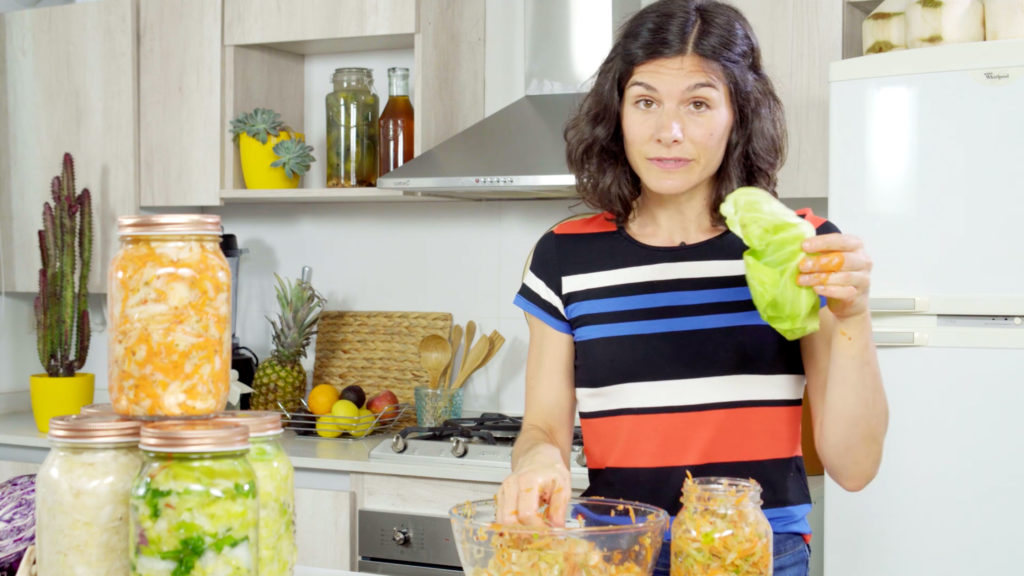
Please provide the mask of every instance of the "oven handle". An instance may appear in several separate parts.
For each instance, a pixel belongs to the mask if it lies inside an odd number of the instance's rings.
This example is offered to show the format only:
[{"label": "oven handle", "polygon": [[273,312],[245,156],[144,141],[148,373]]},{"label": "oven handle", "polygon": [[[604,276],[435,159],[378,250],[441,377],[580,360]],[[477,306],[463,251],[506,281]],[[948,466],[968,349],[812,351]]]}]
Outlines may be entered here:
[{"label": "oven handle", "polygon": [[412,564],[364,559],[360,558],[358,562],[358,567],[359,571],[371,574],[385,574],[391,576],[445,576],[462,575],[465,573],[459,568],[454,568],[438,566],[427,566]]}]

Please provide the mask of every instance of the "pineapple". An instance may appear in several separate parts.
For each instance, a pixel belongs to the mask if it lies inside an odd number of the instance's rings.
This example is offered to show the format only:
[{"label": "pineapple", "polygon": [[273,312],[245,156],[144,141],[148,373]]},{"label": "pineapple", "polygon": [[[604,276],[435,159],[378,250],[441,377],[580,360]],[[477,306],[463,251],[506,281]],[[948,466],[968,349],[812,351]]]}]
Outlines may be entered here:
[{"label": "pineapple", "polygon": [[274,275],[277,280],[276,292],[280,310],[277,321],[271,320],[274,349],[269,358],[260,363],[254,377],[251,407],[257,410],[284,410],[292,412],[300,408],[306,385],[306,373],[299,360],[306,356],[306,349],[315,330],[325,300],[308,282],[300,280],[293,284]]}]

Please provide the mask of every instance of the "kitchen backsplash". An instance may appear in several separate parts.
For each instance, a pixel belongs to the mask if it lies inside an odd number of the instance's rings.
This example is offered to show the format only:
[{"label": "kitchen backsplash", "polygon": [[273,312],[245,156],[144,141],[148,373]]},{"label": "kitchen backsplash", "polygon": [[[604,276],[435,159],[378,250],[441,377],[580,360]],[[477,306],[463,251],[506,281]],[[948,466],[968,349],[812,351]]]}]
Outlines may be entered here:
[{"label": "kitchen backsplash", "polygon": [[[295,204],[248,204],[228,206],[212,210],[222,216],[226,232],[236,234],[242,247],[250,249],[241,262],[237,336],[262,359],[270,350],[270,326],[265,317],[276,313],[273,273],[296,279],[305,264],[313,268],[313,284],[328,300],[328,309],[451,312],[458,324],[474,320],[484,334],[497,328],[508,340],[498,356],[467,382],[465,401],[466,410],[494,410],[515,414],[522,413],[528,332],[522,312],[512,304],[528,254],[537,238],[555,222],[572,214],[592,211],[571,200],[543,201]],[[31,294],[6,294],[0,302],[0,412],[28,409],[27,375],[41,371],[36,356]],[[106,342],[104,296],[92,296],[95,332],[85,370],[96,374],[97,401],[106,401]],[[809,202],[816,213],[824,214],[824,200]],[[807,201],[786,201],[795,208],[808,205]],[[311,373],[312,350],[305,363]]]}]

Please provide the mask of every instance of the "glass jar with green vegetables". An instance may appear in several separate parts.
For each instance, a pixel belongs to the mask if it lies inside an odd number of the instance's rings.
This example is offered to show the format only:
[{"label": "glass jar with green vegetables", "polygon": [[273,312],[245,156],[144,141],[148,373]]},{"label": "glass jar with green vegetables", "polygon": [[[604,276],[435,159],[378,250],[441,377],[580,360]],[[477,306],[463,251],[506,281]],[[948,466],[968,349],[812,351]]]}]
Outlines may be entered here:
[{"label": "glass jar with green vegetables", "polygon": [[327,187],[371,187],[376,185],[378,170],[379,99],[374,90],[372,70],[365,68],[337,68],[333,75],[334,90],[326,96]]},{"label": "glass jar with green vegetables", "polygon": [[295,535],[294,508],[294,469],[280,441],[283,431],[280,413],[269,411],[238,410],[223,412],[216,420],[245,425],[249,431],[250,448],[248,459],[255,472],[259,506],[259,539],[258,562],[260,575],[292,576],[297,554]]},{"label": "glass jar with green vegetables", "polygon": [[133,576],[257,576],[258,506],[255,472],[247,459],[249,447],[249,430],[241,425],[213,420],[198,421],[170,421],[147,423],[142,426],[139,445],[144,457],[143,467],[132,487],[130,502],[130,557]]}]

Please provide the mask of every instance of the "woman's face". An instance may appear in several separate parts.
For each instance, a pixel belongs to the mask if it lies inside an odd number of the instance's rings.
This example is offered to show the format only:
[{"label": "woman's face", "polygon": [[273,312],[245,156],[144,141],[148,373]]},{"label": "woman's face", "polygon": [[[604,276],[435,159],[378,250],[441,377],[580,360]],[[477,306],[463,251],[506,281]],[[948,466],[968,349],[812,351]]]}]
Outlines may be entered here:
[{"label": "woman's face", "polygon": [[728,86],[715,65],[698,56],[686,55],[650,61],[636,67],[626,86],[622,103],[621,118],[625,150],[629,164],[638,176],[645,194],[677,195],[691,193],[711,195],[713,179],[722,161],[732,128],[733,115]]}]

